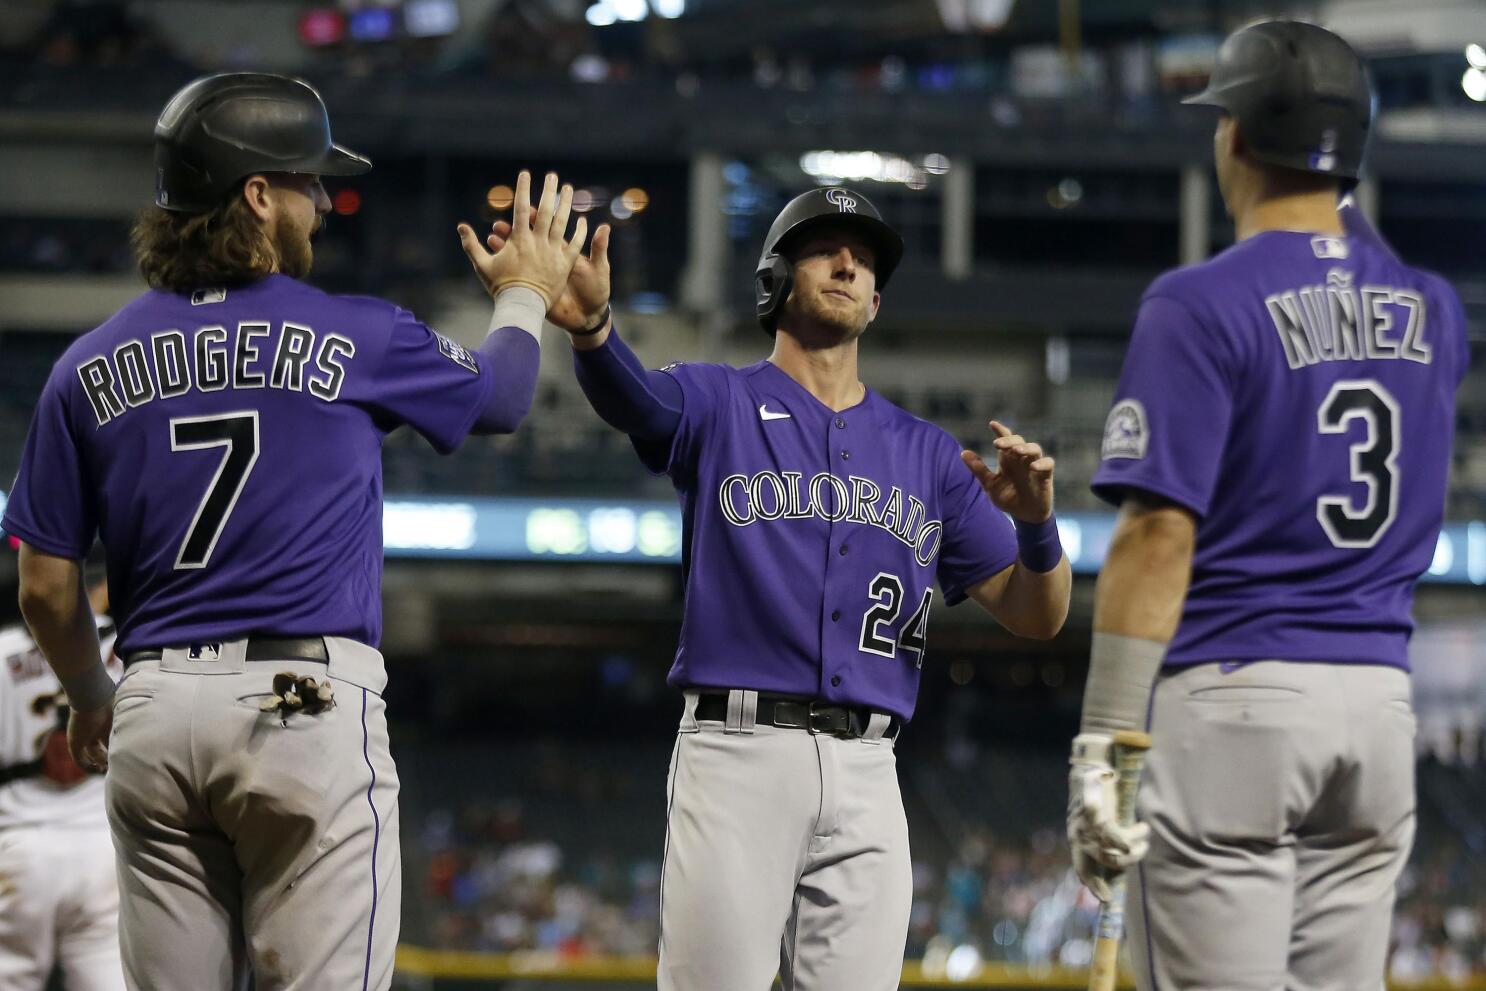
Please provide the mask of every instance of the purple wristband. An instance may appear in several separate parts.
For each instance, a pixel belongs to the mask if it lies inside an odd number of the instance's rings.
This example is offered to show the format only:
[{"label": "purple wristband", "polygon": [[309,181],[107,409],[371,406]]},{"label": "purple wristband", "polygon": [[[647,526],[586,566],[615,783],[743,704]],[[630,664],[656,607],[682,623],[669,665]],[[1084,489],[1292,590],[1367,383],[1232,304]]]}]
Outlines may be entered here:
[{"label": "purple wristband", "polygon": [[1014,525],[1018,547],[1018,559],[1023,566],[1034,573],[1046,573],[1055,569],[1063,557],[1063,551],[1056,523],[1056,518],[1054,514],[1045,521],[1036,525],[1015,520]]}]

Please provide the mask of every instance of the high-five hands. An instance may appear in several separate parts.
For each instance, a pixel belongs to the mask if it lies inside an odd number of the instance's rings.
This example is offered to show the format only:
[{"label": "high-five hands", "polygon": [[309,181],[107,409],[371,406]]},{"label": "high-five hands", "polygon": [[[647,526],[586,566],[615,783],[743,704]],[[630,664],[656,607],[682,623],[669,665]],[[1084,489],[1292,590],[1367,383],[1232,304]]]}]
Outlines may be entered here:
[{"label": "high-five hands", "polygon": [[497,250],[487,250],[471,227],[463,222],[457,227],[461,245],[487,292],[493,297],[502,289],[514,286],[525,286],[537,292],[549,308],[563,293],[587,235],[587,218],[578,218],[571,240],[564,237],[571,214],[573,188],[565,184],[559,189],[557,174],[548,172],[535,212],[530,201],[531,174],[523,170],[517,178],[513,208],[513,225]]},{"label": "high-five hands", "polygon": [[1029,442],[998,421],[991,421],[989,425],[997,436],[994,442],[998,462],[996,469],[990,468],[978,453],[967,450],[962,452],[962,459],[975,475],[986,493],[996,507],[1021,522],[1033,524],[1045,522],[1053,513],[1053,488],[1054,458],[1045,455],[1039,445]]},{"label": "high-five hands", "polygon": [[[611,290],[610,265],[607,253],[611,231],[609,224],[601,224],[596,228],[587,256],[579,254],[569,276],[564,291],[550,306],[547,316],[550,321],[565,330],[581,333],[595,331],[608,314]],[[511,235],[512,224],[498,220],[485,240],[492,252],[499,252]]]}]

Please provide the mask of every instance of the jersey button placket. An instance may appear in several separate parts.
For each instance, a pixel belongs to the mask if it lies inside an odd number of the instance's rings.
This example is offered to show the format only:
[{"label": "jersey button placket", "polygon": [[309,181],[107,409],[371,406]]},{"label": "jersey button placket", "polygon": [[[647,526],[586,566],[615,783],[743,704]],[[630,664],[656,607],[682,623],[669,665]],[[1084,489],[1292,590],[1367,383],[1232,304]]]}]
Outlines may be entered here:
[{"label": "jersey button placket", "polygon": [[[831,598],[839,602],[850,602],[850,590],[845,587],[847,571],[843,571],[838,577],[835,573],[829,556],[826,563],[827,574],[827,586]],[[843,660],[837,656],[836,642],[828,635],[821,639],[825,650],[821,659],[823,679],[834,668],[838,669]],[[836,558],[845,558],[849,552],[846,535],[846,520],[849,516],[849,511],[841,519],[831,523],[831,534],[832,542],[839,538],[841,542],[837,545]],[[831,448],[836,446],[831,437],[831,429],[845,429],[846,421],[842,416],[834,416],[826,425],[827,441]],[[843,466],[839,469],[827,467],[828,471],[845,482],[850,492],[850,485],[848,473]],[[831,673],[828,680],[829,687],[835,688],[841,685],[843,676],[839,673]],[[831,624],[839,623],[843,614],[842,609],[833,609],[830,614]],[[849,451],[843,448],[837,448],[841,462],[850,459]]]}]

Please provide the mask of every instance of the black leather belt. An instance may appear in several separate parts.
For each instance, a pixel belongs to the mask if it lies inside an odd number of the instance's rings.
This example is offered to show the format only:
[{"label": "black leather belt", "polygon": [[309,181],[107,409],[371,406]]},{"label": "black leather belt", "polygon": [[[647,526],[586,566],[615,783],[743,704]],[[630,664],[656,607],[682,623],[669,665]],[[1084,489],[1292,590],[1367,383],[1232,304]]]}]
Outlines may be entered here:
[{"label": "black leather belt", "polygon": [[[799,698],[759,693],[755,720],[756,724],[807,730],[812,733],[859,739],[866,731],[872,714],[870,710]],[[702,692],[693,715],[699,720],[727,722],[729,694]],[[894,739],[901,728],[901,722],[894,716],[883,736],[887,739]]]},{"label": "black leather belt", "polygon": [[[246,647],[245,660],[253,661],[295,660],[328,663],[328,650],[322,637],[285,638],[263,638],[250,638]],[[124,660],[126,666],[142,661],[157,661],[163,658],[163,649],[145,649],[129,653]],[[218,645],[210,642],[200,642],[180,648],[195,651],[201,656],[192,658],[208,661],[213,657],[212,650]]]}]

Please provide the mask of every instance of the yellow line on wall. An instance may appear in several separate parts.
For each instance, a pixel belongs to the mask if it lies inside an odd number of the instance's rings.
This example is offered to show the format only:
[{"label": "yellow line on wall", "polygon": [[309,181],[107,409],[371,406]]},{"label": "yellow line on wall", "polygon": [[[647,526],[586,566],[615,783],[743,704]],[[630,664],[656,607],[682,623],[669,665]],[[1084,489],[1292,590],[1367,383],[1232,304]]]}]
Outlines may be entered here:
[{"label": "yellow line on wall", "polygon": [[[653,985],[656,972],[656,958],[649,956],[584,956],[571,958],[548,952],[497,954],[463,951],[432,950],[404,944],[397,949],[397,970],[405,975],[454,980],[505,980],[632,981]],[[1047,969],[987,962],[974,977],[952,982],[940,974],[926,975],[918,961],[906,961],[901,986],[912,988],[969,989],[996,989],[1000,991],[1080,991],[1087,989],[1087,972],[1063,968]],[[1389,984],[1391,991],[1486,991],[1486,974],[1460,984],[1442,980]],[[1135,987],[1126,974],[1118,987],[1130,991]]]}]

